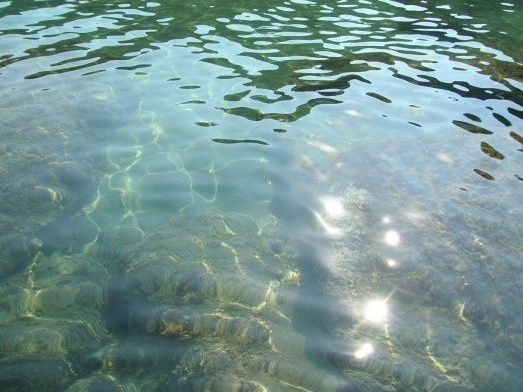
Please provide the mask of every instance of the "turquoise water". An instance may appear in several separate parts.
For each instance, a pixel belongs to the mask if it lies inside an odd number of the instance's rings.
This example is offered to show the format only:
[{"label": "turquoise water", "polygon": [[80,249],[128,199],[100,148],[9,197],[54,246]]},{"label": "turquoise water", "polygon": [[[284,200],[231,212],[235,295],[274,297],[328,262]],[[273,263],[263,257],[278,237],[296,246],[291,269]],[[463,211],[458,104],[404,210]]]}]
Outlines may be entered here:
[{"label": "turquoise water", "polygon": [[429,1],[188,1],[0,1],[0,390],[13,391],[523,391],[523,187],[522,155],[523,11],[519,2]]}]

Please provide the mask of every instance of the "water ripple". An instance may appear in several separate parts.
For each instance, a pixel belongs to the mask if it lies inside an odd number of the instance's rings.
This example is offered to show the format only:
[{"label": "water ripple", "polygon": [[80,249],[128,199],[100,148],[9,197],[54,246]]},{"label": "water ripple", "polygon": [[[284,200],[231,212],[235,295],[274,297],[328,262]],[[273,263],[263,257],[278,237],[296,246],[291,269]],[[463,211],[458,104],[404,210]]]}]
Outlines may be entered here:
[{"label": "water ripple", "polygon": [[78,390],[121,384],[130,390],[155,386],[186,390],[440,390],[521,390],[523,325],[521,320],[522,156],[523,83],[522,8],[518,2],[374,0],[204,1],[12,1],[0,2],[0,237],[0,382]]}]

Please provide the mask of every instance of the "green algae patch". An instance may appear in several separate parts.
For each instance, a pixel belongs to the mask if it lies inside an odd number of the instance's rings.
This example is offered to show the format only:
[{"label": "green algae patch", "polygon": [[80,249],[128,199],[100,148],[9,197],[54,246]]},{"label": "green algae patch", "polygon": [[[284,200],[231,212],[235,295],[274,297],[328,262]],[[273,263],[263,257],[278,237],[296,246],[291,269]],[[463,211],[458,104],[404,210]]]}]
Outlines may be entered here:
[{"label": "green algae patch", "polygon": [[481,148],[482,152],[491,157],[497,159],[501,160],[505,158],[505,156],[488,143],[486,142],[481,142]]},{"label": "green algae patch", "polygon": [[486,129],[477,125],[461,121],[456,120],[451,123],[471,133],[478,134],[493,134],[493,132]]},{"label": "green algae patch", "polygon": [[495,179],[495,177],[491,174],[483,170],[479,169],[475,168],[477,169],[473,169],[475,173],[487,180],[494,181]]}]

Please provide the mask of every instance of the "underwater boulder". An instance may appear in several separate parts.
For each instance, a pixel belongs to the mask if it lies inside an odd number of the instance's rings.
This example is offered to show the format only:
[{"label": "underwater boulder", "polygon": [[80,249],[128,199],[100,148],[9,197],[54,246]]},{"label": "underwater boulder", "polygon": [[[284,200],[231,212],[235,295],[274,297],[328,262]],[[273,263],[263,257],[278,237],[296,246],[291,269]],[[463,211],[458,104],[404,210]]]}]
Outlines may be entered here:
[{"label": "underwater boulder", "polygon": [[1,326],[0,349],[3,362],[10,362],[27,358],[50,358],[65,359],[68,355],[101,345],[108,337],[102,321],[92,317],[85,317],[85,320],[69,320],[29,318]]},{"label": "underwater boulder", "polygon": [[33,284],[30,306],[31,311],[38,315],[52,316],[69,315],[69,317],[73,314],[81,320],[84,315],[100,318],[107,305],[107,293],[109,281],[109,273],[101,260],[85,255],[53,255],[49,257],[40,256],[34,264],[31,270],[31,277]]},{"label": "underwater boulder", "polygon": [[35,256],[41,244],[38,241],[30,240],[24,235],[20,234],[13,234],[2,237],[0,240],[0,279],[27,265]]},{"label": "underwater boulder", "polygon": [[76,381],[67,389],[67,392],[123,392],[124,390],[123,386],[117,382],[114,378],[107,375],[95,375],[90,377]]},{"label": "underwater boulder", "polygon": [[23,360],[7,363],[0,362],[0,383],[3,391],[10,392],[45,390],[62,390],[72,380],[73,374],[66,361],[50,358],[45,359],[33,360]]},{"label": "underwater boulder", "polygon": [[[115,295],[125,296],[128,309],[126,326],[129,336],[148,336],[148,343],[136,341],[131,345],[117,345],[102,352],[104,367],[116,370],[120,378],[135,368],[161,372],[156,385],[172,390],[205,390],[210,388],[217,391],[270,390],[292,391],[303,388],[326,391],[341,391],[348,381],[315,368],[306,355],[303,337],[293,329],[292,324],[301,287],[298,282],[300,277],[295,252],[273,218],[264,220],[238,213],[215,214],[177,217],[129,248],[120,259],[113,281],[122,281],[124,286]],[[157,368],[167,364],[175,369],[169,378]],[[293,357],[294,365],[288,364]]]}]

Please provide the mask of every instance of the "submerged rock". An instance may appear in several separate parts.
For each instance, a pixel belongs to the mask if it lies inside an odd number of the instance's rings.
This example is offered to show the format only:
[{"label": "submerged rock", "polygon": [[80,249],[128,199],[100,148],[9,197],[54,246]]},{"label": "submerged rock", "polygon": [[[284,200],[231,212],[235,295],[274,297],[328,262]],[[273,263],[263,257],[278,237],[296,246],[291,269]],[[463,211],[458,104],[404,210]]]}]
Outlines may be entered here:
[{"label": "submerged rock", "polygon": [[[273,219],[263,221],[246,215],[229,213],[176,218],[129,249],[120,260],[119,267],[126,287],[118,293],[127,295],[129,309],[127,325],[131,334],[146,333],[152,339],[148,344],[135,341],[132,346],[115,346],[102,354],[117,357],[103,360],[105,366],[127,372],[126,367],[152,369],[156,363],[176,365],[175,376],[158,375],[161,388],[173,389],[230,391],[297,390],[302,388],[326,391],[340,391],[348,381],[319,370],[306,356],[303,344],[291,324],[295,311],[294,305],[300,289],[296,256]],[[186,347],[181,351],[180,343]]]},{"label": "submerged rock", "polygon": [[35,256],[41,245],[37,240],[30,240],[27,236],[20,234],[13,234],[4,236],[0,240],[0,279],[28,265]]},{"label": "submerged rock", "polygon": [[67,392],[123,392],[124,390],[123,386],[117,382],[114,378],[106,375],[96,375],[91,377],[77,381],[67,389]]},{"label": "submerged rock", "polygon": [[73,376],[71,370],[66,362],[62,360],[51,359],[29,360],[22,360],[5,364],[0,362],[0,383],[3,391],[10,392],[42,390],[60,390],[67,386]]},{"label": "submerged rock", "polygon": [[40,382],[44,390],[63,389],[79,373],[84,373],[86,369],[75,367],[73,359],[86,351],[96,350],[110,341],[102,315],[106,302],[106,293],[109,276],[102,263],[95,259],[84,256],[57,256],[45,257],[40,253],[34,257],[25,275],[12,277],[2,294],[0,320],[0,367],[7,369],[28,366],[26,370],[32,374],[31,366],[35,366],[34,372],[44,372],[40,375],[29,376],[17,371],[12,373],[5,385],[15,385],[18,390],[34,390]]}]

